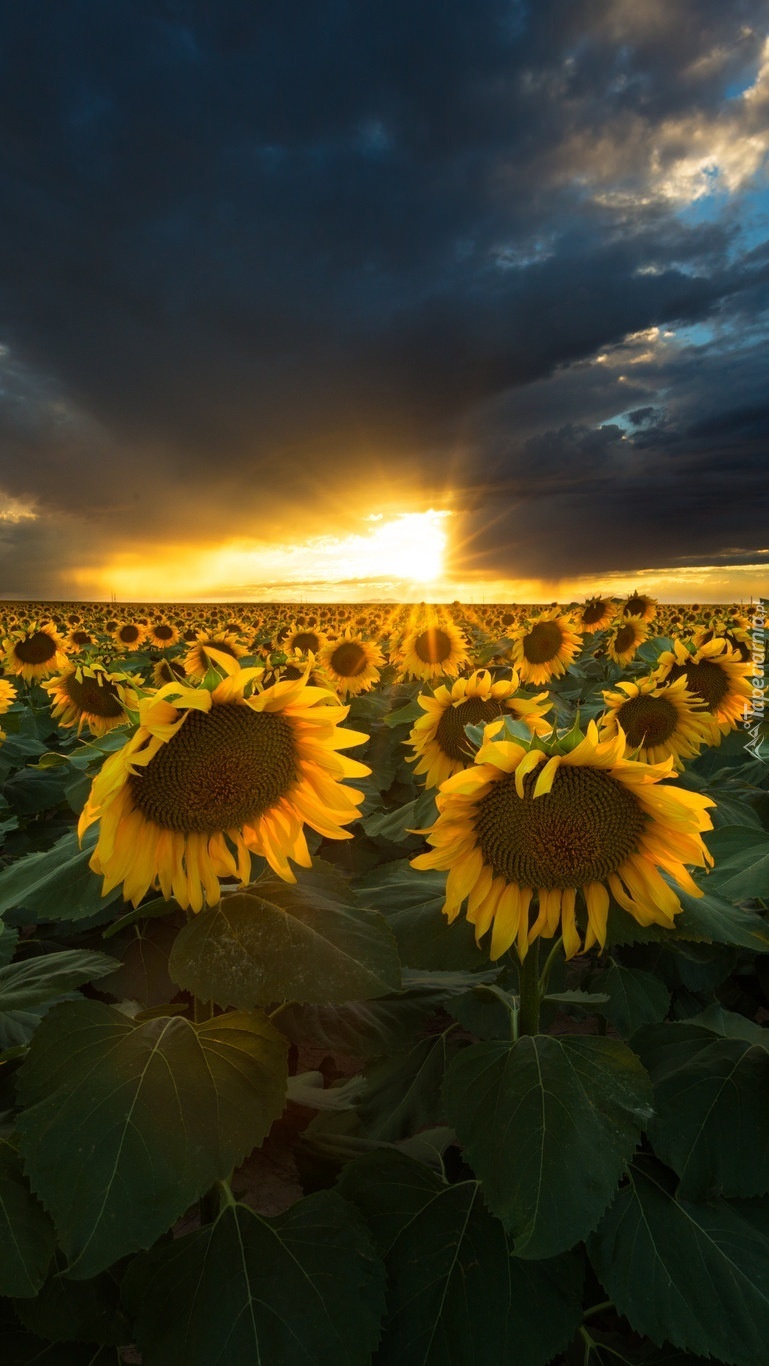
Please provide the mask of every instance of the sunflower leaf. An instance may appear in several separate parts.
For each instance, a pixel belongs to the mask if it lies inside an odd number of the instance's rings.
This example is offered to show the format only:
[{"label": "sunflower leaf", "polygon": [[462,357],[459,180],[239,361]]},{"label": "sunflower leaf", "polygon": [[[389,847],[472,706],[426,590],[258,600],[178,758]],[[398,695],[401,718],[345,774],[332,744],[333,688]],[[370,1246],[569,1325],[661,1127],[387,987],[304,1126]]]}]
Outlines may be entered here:
[{"label": "sunflower leaf", "polygon": [[27,1043],[52,1003],[64,997],[78,987],[113,972],[119,965],[117,960],[97,952],[74,950],[66,950],[11,963],[0,968],[0,1048],[6,1049]]},{"label": "sunflower leaf", "polygon": [[763,830],[747,829],[741,826],[723,826],[708,833],[704,838],[715,859],[715,866],[708,876],[708,886],[729,900],[738,901],[754,898],[769,899],[769,833]]},{"label": "sunflower leaf", "polygon": [[616,1039],[565,1036],[524,1036],[515,1043],[487,1042],[466,1047],[449,1065],[444,1090],[447,1114],[482,1185],[488,1205],[514,1237],[516,1255],[528,1258],[550,1257],[570,1248],[593,1229],[612,1197],[651,1113],[651,1085],[636,1055]]},{"label": "sunflower leaf", "polygon": [[14,908],[23,908],[34,915],[36,922],[76,921],[89,918],[120,898],[119,888],[103,898],[101,894],[101,880],[88,867],[96,839],[96,830],[86,832],[81,849],[74,831],[68,831],[47,852],[27,854],[0,872],[0,915]]},{"label": "sunflower leaf", "polygon": [[614,1025],[622,1037],[629,1038],[641,1026],[658,1022],[666,1017],[672,995],[663,982],[654,974],[614,962],[605,970],[590,978],[590,990],[606,991],[608,1004],[603,1012]]},{"label": "sunflower leaf", "polygon": [[[704,890],[702,897],[698,898],[675,887],[684,910],[676,917],[673,934],[681,937],[748,948],[754,952],[769,953],[769,923],[757,913],[735,905],[721,895]],[[707,874],[700,874],[698,881],[707,885]]]},{"label": "sunflower leaf", "polygon": [[488,967],[488,954],[476,947],[474,927],[462,916],[449,926],[442,910],[445,901],[446,873],[439,871],[422,871],[412,868],[408,860],[397,860],[378,867],[365,874],[357,884],[362,899],[382,912],[397,941],[402,964],[415,968],[452,969]]},{"label": "sunflower leaf", "polygon": [[56,1242],[54,1230],[49,1217],[30,1191],[22,1172],[21,1159],[13,1146],[6,1140],[0,1138],[0,1295],[18,1297],[34,1297],[45,1280],[55,1249]]},{"label": "sunflower leaf", "polygon": [[136,1332],[144,1366],[252,1366],[259,1362],[296,1366],[368,1366],[379,1337],[379,1326],[384,1306],[384,1271],[365,1224],[355,1207],[334,1192],[324,1190],[299,1201],[278,1218],[262,1218],[242,1203],[227,1206],[215,1223],[134,1260],[123,1282],[124,1301],[136,1318]]},{"label": "sunflower leaf", "polygon": [[194,917],[179,933],[168,961],[171,979],[200,998],[240,1009],[281,1001],[320,1005],[375,998],[400,988],[400,967],[394,939],[383,916],[360,906],[342,878],[325,877],[291,886],[277,879],[263,879],[252,889],[226,897],[216,906]]},{"label": "sunflower leaf", "polygon": [[769,1338],[769,1220],[766,1202],[749,1201],[741,1207],[720,1199],[698,1204],[677,1197],[673,1175],[653,1159],[644,1156],[635,1163],[628,1180],[588,1242],[588,1252],[596,1272],[620,1313],[626,1316],[633,1328],[659,1346],[668,1341],[677,1347],[708,1356],[712,1354],[731,1366],[753,1366],[766,1359],[766,1345]]},{"label": "sunflower leaf", "polygon": [[56,1005],[40,1024],[18,1076],[19,1096],[26,1108],[19,1117],[20,1146],[32,1187],[52,1216],[74,1279],[86,1279],[127,1253],[148,1246],[217,1179],[225,1178],[263,1138],[285,1103],[287,1042],[259,1014],[228,1014],[195,1026],[177,1015],[138,1023],[104,1003],[83,1000]]},{"label": "sunflower leaf", "polygon": [[458,1362],[525,1362],[527,1366],[543,1366],[568,1344],[581,1318],[582,1259],[568,1254],[537,1264],[516,1259],[502,1225],[485,1209],[477,1182],[466,1181],[451,1185],[410,1157],[390,1151],[365,1155],[345,1167],[338,1186],[344,1196],[359,1205],[385,1258],[389,1290],[383,1340],[376,1360],[383,1366],[453,1366]]},{"label": "sunflower leaf", "polygon": [[696,1020],[654,1025],[640,1031],[633,1042],[651,1076],[654,1088],[655,1114],[648,1131],[656,1153],[680,1177],[679,1194],[684,1198],[697,1200],[713,1195],[747,1197],[766,1194],[769,1190],[769,1031],[744,1020],[745,1029],[727,1038],[704,1023],[725,1013],[717,1010],[713,1017],[706,1012]]}]

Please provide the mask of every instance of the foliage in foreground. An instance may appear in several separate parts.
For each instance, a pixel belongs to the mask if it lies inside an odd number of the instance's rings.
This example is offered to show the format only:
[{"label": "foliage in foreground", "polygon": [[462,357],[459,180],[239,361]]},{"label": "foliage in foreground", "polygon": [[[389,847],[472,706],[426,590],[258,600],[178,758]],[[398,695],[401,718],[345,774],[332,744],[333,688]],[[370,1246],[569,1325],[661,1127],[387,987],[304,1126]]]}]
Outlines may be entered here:
[{"label": "foliage in foreground", "polygon": [[[758,1366],[769,1357],[769,770],[737,730],[686,766],[683,783],[713,798],[712,872],[697,871],[702,898],[686,896],[673,930],[640,925],[613,902],[606,948],[565,962],[557,943],[536,940],[522,966],[513,948],[493,964],[466,921],[443,918],[445,874],[411,867],[436,808],[404,756],[421,686],[384,675],[377,689],[354,699],[347,724],[371,737],[356,753],[372,770],[354,841],[313,841],[313,865],[288,886],[254,858],[252,882],[194,917],[151,893],[134,910],[90,872],[91,832],[80,849],[73,827],[94,775],[125,733],[78,741],[56,728],[46,695],[33,683],[3,722],[5,868],[0,873],[0,1305],[0,1359],[9,1366],[105,1366],[140,1358],[145,1366],[307,1366],[511,1366],[697,1365]],[[586,651],[551,688],[562,725],[599,713],[602,689],[617,679]]]}]

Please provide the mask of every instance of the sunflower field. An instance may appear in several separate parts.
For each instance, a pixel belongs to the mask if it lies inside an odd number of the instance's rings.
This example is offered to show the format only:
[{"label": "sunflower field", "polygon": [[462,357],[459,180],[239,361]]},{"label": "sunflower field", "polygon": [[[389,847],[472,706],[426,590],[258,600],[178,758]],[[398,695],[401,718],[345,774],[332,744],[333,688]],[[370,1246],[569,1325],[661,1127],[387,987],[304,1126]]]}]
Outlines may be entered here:
[{"label": "sunflower field", "polygon": [[0,1360],[4,1366],[555,1366],[769,1366],[769,728],[765,721],[765,605],[672,606],[640,593],[543,606],[4,603],[0,668]]}]

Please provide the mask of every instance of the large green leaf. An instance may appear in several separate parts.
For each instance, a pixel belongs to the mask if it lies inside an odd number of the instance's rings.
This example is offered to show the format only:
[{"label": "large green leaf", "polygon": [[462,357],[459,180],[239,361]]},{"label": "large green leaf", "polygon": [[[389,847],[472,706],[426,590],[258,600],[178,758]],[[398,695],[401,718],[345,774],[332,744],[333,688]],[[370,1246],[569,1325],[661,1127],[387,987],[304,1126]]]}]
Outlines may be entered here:
[{"label": "large green leaf", "polygon": [[654,974],[613,962],[608,968],[591,977],[590,982],[591,991],[606,992],[610,998],[602,1010],[623,1037],[628,1038],[643,1025],[657,1022],[665,1018],[670,1004],[671,995],[664,983]]},{"label": "large green leaf", "polygon": [[12,961],[15,953],[18,941],[18,930],[10,926],[0,919],[0,967],[4,967]]},{"label": "large green leaf", "polygon": [[444,1117],[441,1090],[446,1068],[451,1035],[451,1030],[444,1033],[416,1039],[410,1048],[374,1063],[366,1072],[367,1087],[357,1108],[368,1137],[391,1142],[408,1137],[421,1127],[442,1122]]},{"label": "large green leaf", "polygon": [[36,1198],[32,1195],[23,1174],[19,1155],[7,1140],[0,1138],[0,1295],[15,1297],[35,1296],[45,1280],[55,1248],[56,1241],[51,1221]]},{"label": "large green leaf", "polygon": [[52,1003],[85,983],[104,977],[117,967],[116,960],[101,953],[81,950],[66,950],[10,963],[0,969],[0,1048],[6,1049],[27,1043]]},{"label": "large green leaf", "polygon": [[400,967],[394,939],[383,917],[359,905],[340,877],[330,884],[292,886],[277,879],[261,880],[254,890],[227,896],[215,907],[193,917],[179,933],[170,955],[169,970],[174,981],[200,998],[243,1009],[276,1001],[323,1004],[368,999],[389,993],[400,986]]},{"label": "large green leaf", "polygon": [[474,928],[462,916],[450,925],[441,911],[445,901],[446,873],[421,871],[411,867],[407,859],[379,866],[361,878],[358,883],[361,898],[383,912],[397,940],[399,953],[404,966],[416,968],[452,969],[488,966],[488,954],[476,945]]},{"label": "large green leaf", "polygon": [[122,1285],[125,1302],[136,1319],[136,1331],[144,1366],[336,1366],[368,1366],[378,1340],[384,1303],[384,1272],[365,1225],[356,1209],[334,1192],[324,1191],[302,1200],[277,1219],[264,1219],[242,1204],[227,1206],[214,1224],[135,1259]]},{"label": "large green leaf", "polygon": [[124,1366],[125,1358],[118,1348],[101,1346],[93,1344],[51,1342],[21,1330],[0,1330],[0,1352],[3,1366]]},{"label": "large green leaf", "polygon": [[515,1239],[516,1255],[531,1258],[551,1257],[571,1247],[593,1229],[608,1204],[652,1111],[650,1082],[636,1055],[618,1040],[571,1036],[526,1036],[512,1044],[485,1042],[463,1049],[449,1066],[444,1091],[448,1117],[465,1149],[467,1159],[481,1181],[488,1204]]},{"label": "large green leaf", "polygon": [[708,833],[706,841],[715,861],[715,866],[708,876],[708,884],[723,897],[737,901],[753,898],[769,899],[769,835],[766,831],[738,826],[725,826]]},{"label": "large green leaf", "polygon": [[57,1343],[76,1342],[118,1346],[131,1340],[132,1332],[120,1304],[119,1279],[109,1270],[89,1280],[71,1280],[54,1265],[53,1271],[34,1299],[15,1301],[16,1315],[26,1329],[37,1336]]},{"label": "large green leaf", "polygon": [[486,1366],[507,1366],[514,1362],[543,1366],[569,1342],[581,1318],[582,1258],[569,1254],[539,1264],[516,1259],[502,1225],[484,1207],[478,1183],[469,1180],[451,1186],[420,1163],[397,1152],[367,1154],[345,1168],[338,1188],[361,1208],[383,1253],[388,1275],[388,1310],[377,1366],[455,1366],[476,1361]]},{"label": "large green leaf", "polygon": [[757,912],[734,904],[717,893],[708,891],[708,874],[697,874],[695,879],[705,889],[701,897],[691,896],[667,878],[681,903],[682,910],[675,918],[673,930],[657,925],[642,926],[615,903],[609,905],[607,942],[610,946],[632,944],[665,943],[673,944],[677,941],[688,941],[729,945],[748,948],[754,952],[769,953],[769,925],[764,917]]},{"label": "large green leaf", "polygon": [[91,917],[120,897],[120,890],[116,889],[105,898],[101,896],[102,879],[91,871],[88,866],[96,839],[96,831],[87,832],[81,850],[74,831],[67,832],[52,848],[43,853],[33,853],[17,860],[0,873],[0,914],[18,906],[34,914],[36,920],[41,922],[74,921]]},{"label": "large green leaf", "polygon": [[42,1020],[20,1072],[19,1092],[26,1109],[18,1119],[22,1151],[32,1187],[52,1215],[73,1276],[79,1279],[94,1275],[126,1253],[149,1246],[216,1179],[223,1179],[262,1140],[285,1103],[287,1041],[264,1019],[255,1014],[228,1014],[196,1026],[177,1016],[134,1022],[110,1006],[92,1000],[59,1004]]},{"label": "large green leaf", "polygon": [[348,1002],[337,1006],[293,1005],[280,1013],[279,1027],[294,1043],[301,1044],[311,1039],[314,1046],[366,1058],[380,1057],[401,1050],[420,1036],[426,1020],[443,1008],[451,1010],[453,1001],[466,995],[468,982],[497,977],[497,969],[481,974],[457,972],[433,972],[404,969],[402,976],[402,990],[371,1001]]},{"label": "large green leaf", "polygon": [[169,955],[179,929],[172,918],[164,916],[133,924],[118,938],[109,938],[109,948],[120,960],[114,971],[100,981],[99,992],[111,995],[116,999],[136,1001],[144,1009],[168,1003],[178,992],[168,973]]},{"label": "large green leaf", "polygon": [[657,1154],[679,1175],[681,1197],[698,1200],[717,1194],[745,1197],[769,1193],[769,1032],[745,1020],[755,1037],[724,1037],[695,1021],[655,1025],[641,1031],[633,1041],[653,1080],[656,1113],[648,1133]]},{"label": "large green leaf", "polygon": [[[769,953],[769,923],[757,913],[735,906],[732,902],[718,894],[707,891],[699,899],[675,887],[683,908],[681,913],[676,917],[674,934],[693,939],[748,948],[755,952]],[[707,875],[701,875],[700,884],[707,887]]]},{"label": "large green leaf", "polygon": [[641,1158],[587,1246],[595,1270],[620,1313],[625,1315],[635,1330],[659,1345],[668,1341],[691,1352],[714,1355],[731,1366],[754,1366],[766,1360],[769,1337],[769,1221],[763,1208],[759,1218],[750,1218],[721,1198],[697,1205],[676,1197],[674,1175],[650,1158]]}]

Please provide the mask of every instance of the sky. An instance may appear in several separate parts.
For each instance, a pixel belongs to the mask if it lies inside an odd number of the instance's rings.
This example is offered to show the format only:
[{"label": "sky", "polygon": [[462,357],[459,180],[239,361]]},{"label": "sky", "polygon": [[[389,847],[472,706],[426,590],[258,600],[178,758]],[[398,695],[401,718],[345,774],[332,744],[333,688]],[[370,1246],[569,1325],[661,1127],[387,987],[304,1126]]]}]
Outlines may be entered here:
[{"label": "sky", "polygon": [[769,21],[763,0],[387,0],[302,0],[266,7],[242,0],[67,0],[3,6],[0,28],[0,599],[574,601],[596,592],[648,591],[662,600],[744,602],[769,592]]}]

